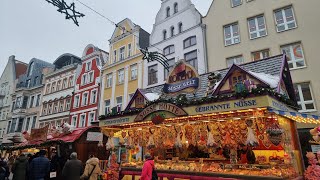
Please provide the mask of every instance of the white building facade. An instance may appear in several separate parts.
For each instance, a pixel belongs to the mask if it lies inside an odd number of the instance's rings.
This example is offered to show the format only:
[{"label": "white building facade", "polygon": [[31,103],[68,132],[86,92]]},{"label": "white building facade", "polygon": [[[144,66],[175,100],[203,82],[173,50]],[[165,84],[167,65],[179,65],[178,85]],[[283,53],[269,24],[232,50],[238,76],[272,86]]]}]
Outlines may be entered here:
[{"label": "white building facade", "polygon": [[[150,36],[150,41],[149,52],[154,52],[156,51],[166,56],[171,70],[176,62],[181,59],[185,59],[186,61],[197,69],[199,74],[207,73],[207,64],[205,38],[206,31],[205,25],[202,24],[202,16],[192,3],[190,0],[162,0],[161,7],[156,17],[152,32]],[[156,86],[164,83],[168,74],[168,72],[159,62],[155,61],[150,62],[144,61],[144,72],[147,76],[144,76],[144,88]]]}]

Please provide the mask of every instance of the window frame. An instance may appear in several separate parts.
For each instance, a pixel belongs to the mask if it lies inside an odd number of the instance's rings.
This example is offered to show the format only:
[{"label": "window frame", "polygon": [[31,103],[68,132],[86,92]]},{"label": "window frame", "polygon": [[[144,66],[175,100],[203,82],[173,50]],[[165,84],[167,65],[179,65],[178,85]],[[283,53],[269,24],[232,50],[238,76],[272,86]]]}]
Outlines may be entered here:
[{"label": "window frame", "polygon": [[[105,109],[104,107],[105,111],[105,115],[112,113],[111,112],[111,101],[112,100],[108,99],[104,101]],[[109,105],[107,106],[106,102],[109,102]]]},{"label": "window frame", "polygon": [[235,6],[233,2],[235,1],[233,0],[231,0],[231,6],[232,8],[242,5],[243,1],[241,0],[240,0],[240,4],[236,5]]},{"label": "window frame", "polygon": [[[183,45],[184,49],[186,49],[193,46],[197,45],[197,40],[196,35],[192,36],[191,36],[183,40]],[[195,39],[195,43],[193,45],[192,43],[192,39]],[[189,42],[189,45],[187,46],[186,47],[186,42]]]},{"label": "window frame", "polygon": [[83,93],[82,96],[81,102],[81,106],[87,106],[88,104],[89,95],[88,91],[87,91]]},{"label": "window frame", "polygon": [[[266,49],[259,50],[257,51],[251,52],[251,60],[253,61],[257,61],[262,59],[269,58],[270,56],[270,49],[268,48]],[[255,55],[254,57],[255,53],[259,53],[259,59],[254,59]],[[267,52],[268,54],[268,56],[266,57],[265,58],[263,53],[264,53]]]},{"label": "window frame", "polygon": [[[174,53],[175,53],[175,48],[174,44],[172,44],[167,46],[163,49],[163,53],[165,56],[170,55]],[[169,49],[167,54],[166,52],[167,48],[168,49]],[[173,51],[170,50],[174,49],[173,50]]]},{"label": "window frame", "polygon": [[[90,104],[95,104],[97,101],[97,96],[98,92],[97,89],[93,89],[91,92],[90,99]],[[93,94],[95,91],[95,96],[93,96]],[[94,97],[96,98],[93,98]]]},{"label": "window frame", "polygon": [[[120,111],[122,111],[123,101],[123,96],[117,96],[116,99],[116,107],[120,107]],[[118,103],[118,98],[121,98],[121,103]]]},{"label": "window frame", "polygon": [[184,23],[180,22],[178,24],[178,32],[181,33],[183,32],[183,24]]},{"label": "window frame", "polygon": [[[157,84],[158,82],[158,64],[154,64],[149,66],[148,67],[148,85],[150,85]],[[155,77],[149,78],[151,77],[151,72],[150,72],[151,70],[149,69],[156,67],[156,71],[154,72],[152,72],[152,75],[155,75]],[[155,79],[155,81],[152,81],[151,83],[151,79]]]},{"label": "window frame", "polygon": [[[284,48],[289,47],[290,54],[291,60],[286,62],[288,62],[288,64],[289,64],[293,63],[292,64],[293,67],[291,68],[289,67],[290,70],[293,70],[305,68],[307,67],[306,61],[304,53],[304,50],[301,42],[296,42],[292,43],[286,44],[280,46],[280,48],[281,52],[286,54],[286,56],[288,56],[284,49]],[[296,46],[299,45],[302,53],[302,58],[303,60],[297,60],[295,57],[294,47],[292,46]],[[297,66],[297,62],[300,62],[303,61],[304,65],[304,66],[299,67]]]},{"label": "window frame", "polygon": [[171,37],[173,37],[175,35],[174,32],[175,29],[174,26],[171,26],[170,29]]},{"label": "window frame", "polygon": [[123,84],[124,84],[125,76],[124,78],[125,74],[124,69],[123,67],[122,69],[120,69],[117,71],[118,75],[118,85]]},{"label": "window frame", "polygon": [[[86,127],[86,113],[83,113],[79,115],[80,119],[79,118],[79,123],[78,127],[82,127]],[[83,120],[85,121],[82,121],[82,119],[83,115],[84,116]],[[82,124],[82,122],[83,122],[83,123]],[[82,126],[80,126],[80,125],[81,125]]]},{"label": "window frame", "polygon": [[[88,115],[88,125],[90,122],[90,126],[94,121],[95,123],[95,120],[96,114],[94,110],[93,112],[89,112]],[[91,122],[91,116],[93,113],[93,119]]]},{"label": "window frame", "polygon": [[[107,88],[111,88],[112,86],[113,77],[113,73],[109,73],[108,75],[107,73],[107,77],[106,82],[107,80],[106,85]],[[109,84],[110,82],[110,86]],[[110,77],[110,78],[109,79],[109,77]]]},{"label": "window frame", "polygon": [[[126,50],[125,46],[121,46],[123,47],[120,47],[119,52],[119,61],[121,61],[125,60],[125,50]],[[124,50],[123,51],[123,52],[120,51]]]},{"label": "window frame", "polygon": [[130,42],[128,45],[128,57],[131,57],[132,55],[132,44]]},{"label": "window frame", "polygon": [[[312,89],[310,82],[302,82],[300,83],[295,83],[294,86],[297,86],[298,90],[298,94],[299,94],[300,101],[297,100],[297,104],[301,106],[302,109],[298,111],[301,112],[313,112],[317,111],[316,105],[315,101],[316,101],[313,94]],[[308,84],[309,89],[312,100],[308,100],[306,101],[305,102],[304,97],[301,86],[303,84]],[[306,109],[306,104],[313,104],[314,109]]]},{"label": "window frame", "polygon": [[166,40],[167,38],[167,31],[165,30],[163,30],[163,40]]},{"label": "window frame", "polygon": [[176,1],[174,4],[174,14],[178,13],[178,3]]},{"label": "window frame", "polygon": [[90,83],[94,82],[94,71],[93,70],[89,72],[88,73],[88,83]]},{"label": "window frame", "polygon": [[[190,51],[184,54],[184,56],[185,62],[193,67],[197,70],[198,70],[198,62],[199,64],[198,59],[198,53],[197,49]],[[196,54],[196,58],[190,59],[187,60],[187,57],[186,59],[187,55],[193,54],[191,53],[195,53]],[[190,62],[193,62],[191,61],[195,61],[194,65],[190,64]]]},{"label": "window frame", "polygon": [[[276,30],[278,33],[294,29],[298,27],[296,19],[294,10],[292,5],[288,5],[290,6],[287,6],[280,8],[274,10],[273,13],[275,24]],[[287,22],[287,18],[285,13],[285,9],[289,9],[290,7],[292,12],[293,17],[293,21]],[[276,12],[278,12],[281,11],[282,19],[283,19],[283,23],[279,24],[278,25],[276,14]],[[287,25],[293,22],[294,22],[295,26],[291,28],[287,27],[289,26]],[[284,25],[284,30],[280,30],[279,32],[278,28],[280,26],[281,26]]]},{"label": "window frame", "polygon": [[[264,37],[268,35],[267,28],[266,20],[264,14],[262,14],[252,17],[248,18],[247,21],[248,31],[249,35],[249,39],[252,40]],[[258,18],[262,17],[264,22],[264,29],[259,29],[259,28]],[[251,31],[250,24],[250,20],[254,20],[255,29],[256,29],[255,31]],[[252,37],[252,33],[253,34],[256,33],[257,35],[257,37]],[[262,32],[265,31],[265,35],[261,35],[261,31]]]},{"label": "window frame", "polygon": [[167,7],[166,10],[166,18],[169,18],[171,14],[170,11],[170,7]]},{"label": "window frame", "polygon": [[[134,64],[130,65],[130,79],[132,80],[136,80],[138,77],[138,65],[137,64]],[[134,75],[136,76],[133,76]]]},{"label": "window frame", "polygon": [[[238,55],[226,58],[226,62],[227,68],[230,68],[234,63],[235,64],[239,65],[244,63],[244,59],[242,54],[240,55]],[[235,60],[239,57],[241,57],[242,61],[242,63],[238,64],[239,63],[235,63]],[[228,63],[228,60],[230,60],[233,59],[233,64],[231,64],[229,67]]]},{"label": "window frame", "polygon": [[[223,26],[224,42],[225,46],[229,46],[234,45],[241,43],[241,38],[240,31],[239,22],[233,22],[235,23],[228,24]],[[233,28],[231,27],[235,26],[236,24],[238,28],[237,27],[238,31],[238,36],[234,36],[233,34],[234,34]],[[226,28],[229,27],[230,27],[230,38],[226,38]],[[229,40],[231,40],[231,44],[229,44],[225,43]],[[238,37],[239,41],[237,42],[235,42],[235,38],[236,40]]]},{"label": "window frame", "polygon": [[[76,94],[74,100],[73,104],[74,108],[78,108],[80,105],[80,94]],[[78,98],[77,99],[77,97],[78,97]],[[76,101],[77,100],[79,101]]]},{"label": "window frame", "polygon": [[[78,122],[78,115],[74,115],[73,117],[72,115],[71,122],[71,126],[77,127],[77,122],[78,124],[77,120]],[[74,124],[75,121],[75,126]]]}]

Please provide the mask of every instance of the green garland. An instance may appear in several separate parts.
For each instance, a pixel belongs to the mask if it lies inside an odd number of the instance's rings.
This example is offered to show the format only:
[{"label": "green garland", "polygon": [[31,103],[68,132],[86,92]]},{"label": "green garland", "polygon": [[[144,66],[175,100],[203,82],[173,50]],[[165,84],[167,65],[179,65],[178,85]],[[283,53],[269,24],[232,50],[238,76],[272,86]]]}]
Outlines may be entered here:
[{"label": "green garland", "polygon": [[57,141],[46,141],[42,143],[38,144],[29,145],[21,146],[1,146],[0,150],[6,150],[11,151],[27,149],[33,148],[44,147],[48,147],[56,145],[68,144],[72,144],[70,142],[66,142],[59,140]]},{"label": "green garland", "polygon": [[[152,101],[147,102],[145,107],[158,103],[169,103],[174,104],[180,107],[186,107],[190,106],[217,102],[229,100],[236,99],[265,95],[269,95],[284,103],[292,108],[297,110],[298,108],[295,102],[287,97],[287,96],[281,94],[269,88],[263,88],[259,87],[254,89],[250,92],[247,90],[243,90],[242,92],[238,93],[227,94],[207,96],[199,99],[187,99],[185,94],[181,94],[176,97],[177,98],[173,98],[165,99],[167,98],[161,96],[159,99]],[[132,109],[125,111],[119,112],[116,114],[110,114],[99,116],[99,120],[103,120],[120,116],[125,116],[137,114],[143,110],[143,108],[141,109]]]}]

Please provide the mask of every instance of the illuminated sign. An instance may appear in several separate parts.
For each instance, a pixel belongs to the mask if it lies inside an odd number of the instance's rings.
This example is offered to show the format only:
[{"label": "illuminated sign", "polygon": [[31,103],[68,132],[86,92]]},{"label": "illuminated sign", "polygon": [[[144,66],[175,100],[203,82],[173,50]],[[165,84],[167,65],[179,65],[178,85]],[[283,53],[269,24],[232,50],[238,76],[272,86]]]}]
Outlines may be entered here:
[{"label": "illuminated sign", "polygon": [[163,90],[166,93],[179,93],[183,92],[188,93],[193,93],[199,86],[199,76],[196,69],[195,69],[190,65],[181,60],[181,61],[177,63],[175,67],[173,68],[169,74],[169,78],[168,76],[167,81],[164,85]]}]

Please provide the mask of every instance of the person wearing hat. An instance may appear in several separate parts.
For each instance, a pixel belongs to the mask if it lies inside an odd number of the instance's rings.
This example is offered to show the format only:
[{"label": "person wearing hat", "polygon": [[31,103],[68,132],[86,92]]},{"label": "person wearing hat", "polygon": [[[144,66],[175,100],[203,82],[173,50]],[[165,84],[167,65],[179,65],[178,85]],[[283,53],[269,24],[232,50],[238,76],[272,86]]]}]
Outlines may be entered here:
[{"label": "person wearing hat", "polygon": [[31,162],[29,171],[30,179],[35,180],[44,180],[46,176],[48,176],[50,169],[50,163],[49,159],[45,157],[46,153],[46,151],[44,150],[40,150],[39,155],[39,157],[34,158]]},{"label": "person wearing hat", "polygon": [[142,172],[140,180],[152,180],[152,172],[154,168],[155,168],[153,159],[151,155],[149,154],[145,154],[145,160],[142,170]]}]

